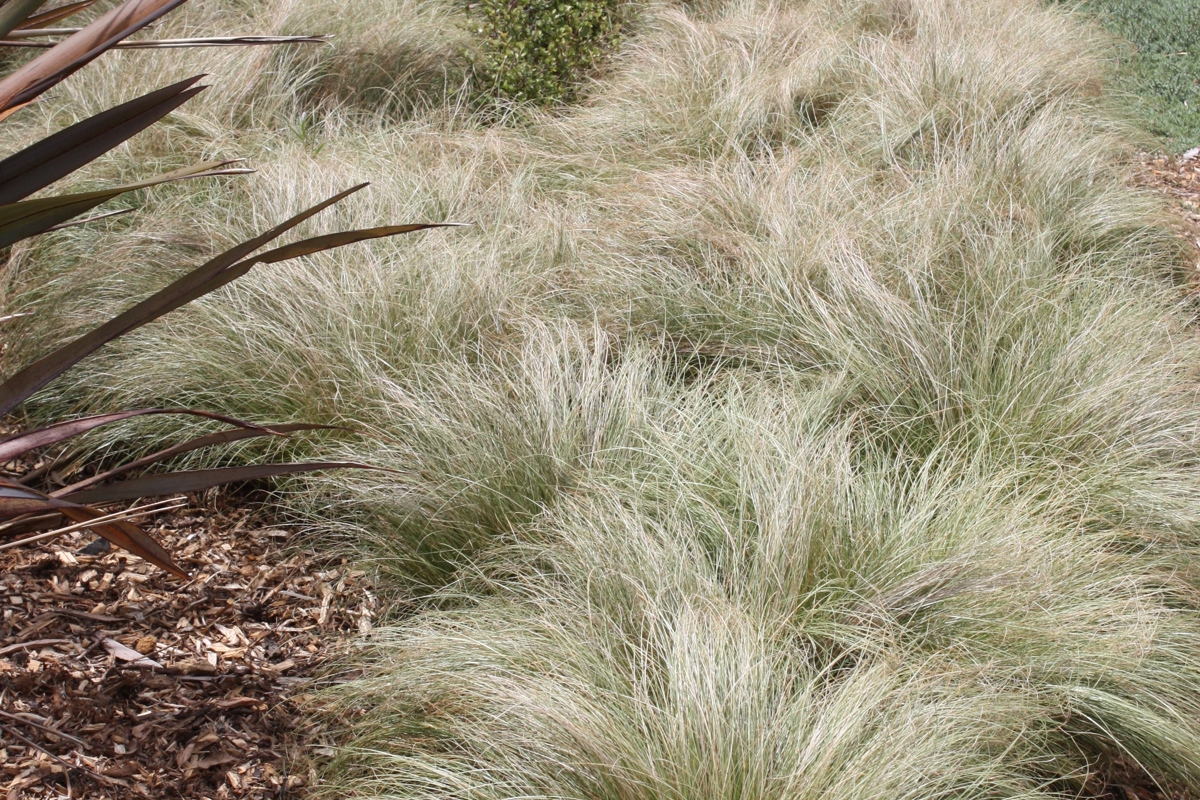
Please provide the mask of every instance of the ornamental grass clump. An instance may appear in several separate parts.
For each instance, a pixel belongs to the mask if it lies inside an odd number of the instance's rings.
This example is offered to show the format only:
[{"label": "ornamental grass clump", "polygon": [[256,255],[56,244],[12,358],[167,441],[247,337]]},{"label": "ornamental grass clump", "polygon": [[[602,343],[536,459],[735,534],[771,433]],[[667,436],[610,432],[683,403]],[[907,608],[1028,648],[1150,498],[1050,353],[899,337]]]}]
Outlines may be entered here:
[{"label": "ornamental grass clump", "polygon": [[[375,568],[397,612],[349,656],[362,674],[314,699],[339,746],[314,756],[330,798],[1069,798],[1101,794],[1114,773],[1173,790],[1200,792],[1200,371],[1190,275],[1196,260],[1157,198],[1130,185],[1130,127],[1107,93],[1112,40],[1079,19],[1041,2],[885,0],[708,3],[639,6],[638,30],[578,104],[526,109],[518,126],[416,87],[387,113],[366,113],[336,76],[366,74],[367,49],[351,49],[327,69],[243,51],[224,55],[222,73],[247,75],[236,114],[191,104],[161,136],[114,152],[96,171],[117,176],[144,159],[179,160],[226,126],[276,192],[241,183],[214,199],[230,244],[366,172],[374,185],[337,206],[335,224],[361,228],[380,216],[471,220],[456,235],[377,240],[260,269],[97,352],[29,407],[37,415],[148,404],[206,408],[232,417],[352,427],[371,435],[332,444],[331,457],[389,468],[295,477],[277,495],[282,508],[323,543]],[[135,287],[156,287],[208,229],[180,214],[208,197],[199,183],[170,183],[125,221],[62,231],[13,248],[0,314],[24,309],[13,351],[29,358],[52,349]],[[424,17],[424,54],[455,48],[457,0]],[[247,438],[241,459],[272,451],[301,461],[316,449],[307,439]],[[285,24],[297,9],[285,0],[253,0],[244,14]],[[378,28],[402,30],[410,11],[378,3]],[[100,455],[130,450],[124,438],[100,430],[91,444]],[[53,110],[34,107],[12,123],[31,137]],[[317,0],[303,9],[314,30],[342,4]],[[163,65],[132,57],[126,74],[159,76]],[[120,265],[118,274],[88,270],[89,258]]]}]

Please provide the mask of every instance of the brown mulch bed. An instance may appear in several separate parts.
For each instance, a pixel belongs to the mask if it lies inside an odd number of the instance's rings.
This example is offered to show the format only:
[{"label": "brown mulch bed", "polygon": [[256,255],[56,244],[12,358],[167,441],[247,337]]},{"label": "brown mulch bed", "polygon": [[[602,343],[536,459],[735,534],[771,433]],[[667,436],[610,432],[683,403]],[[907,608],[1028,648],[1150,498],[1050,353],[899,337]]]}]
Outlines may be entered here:
[{"label": "brown mulch bed", "polygon": [[1185,235],[1197,249],[1198,260],[1196,266],[1200,273],[1200,152],[1190,151],[1182,156],[1144,155],[1140,169],[1135,174],[1135,180],[1138,185],[1150,188],[1168,197],[1184,224]]},{"label": "brown mulch bed", "polygon": [[324,561],[313,552],[284,552],[291,533],[264,523],[260,513],[217,498],[208,508],[193,503],[144,524],[193,576],[185,584],[124,551],[99,552],[90,533],[73,533],[52,542],[0,551],[0,799],[17,800],[39,798],[278,798],[302,796],[312,774],[289,774],[286,748],[319,739],[297,706],[318,668],[343,649],[350,634],[369,629],[378,604],[364,573]]}]

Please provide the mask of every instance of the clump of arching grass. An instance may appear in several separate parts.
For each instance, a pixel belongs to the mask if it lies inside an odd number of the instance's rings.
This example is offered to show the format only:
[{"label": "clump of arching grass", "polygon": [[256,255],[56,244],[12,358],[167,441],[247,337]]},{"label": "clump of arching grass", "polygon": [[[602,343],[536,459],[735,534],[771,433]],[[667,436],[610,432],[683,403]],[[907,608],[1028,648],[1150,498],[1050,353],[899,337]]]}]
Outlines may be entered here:
[{"label": "clump of arching grass", "polygon": [[[388,114],[368,115],[354,99],[355,49],[255,72],[235,119],[194,114],[96,168],[119,173],[133,155],[169,159],[195,145],[191,125],[231,131],[278,192],[225,191],[220,224],[166,225],[198,200],[192,186],[158,191],[131,223],[145,238],[136,248],[100,229],[65,232],[14,255],[2,296],[43,310],[23,324],[18,349],[40,350],[128,290],[84,268],[92,257],[123,264],[120,282],[157,285],[171,253],[256,228],[358,176],[375,182],[329,221],[347,228],[376,217],[472,220],[473,228],[278,264],[124,342],[42,408],[136,402],[199,404],[242,416],[357,425],[371,433],[344,455],[397,469],[290,484],[281,500],[314,530],[371,563],[414,613],[374,637],[366,677],[326,696],[346,744],[325,766],[330,795],[374,797],[1071,797],[1116,758],[1140,764],[1154,780],[1200,788],[1200,673],[1197,346],[1190,309],[1178,285],[1186,257],[1155,201],[1126,185],[1122,123],[1106,99],[1105,37],[1038,3],[859,1],[645,6],[639,35],[583,105],[497,127],[418,91]],[[271,0],[247,12],[284,20],[297,9]],[[303,75],[321,77],[298,102],[285,89]],[[36,296],[22,271],[53,277]]]}]

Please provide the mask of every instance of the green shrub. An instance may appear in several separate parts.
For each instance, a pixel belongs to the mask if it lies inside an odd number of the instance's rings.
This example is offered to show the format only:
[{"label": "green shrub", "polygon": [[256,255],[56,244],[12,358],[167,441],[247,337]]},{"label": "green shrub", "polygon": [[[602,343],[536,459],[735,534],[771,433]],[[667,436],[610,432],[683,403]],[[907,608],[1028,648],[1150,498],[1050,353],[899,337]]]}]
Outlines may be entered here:
[{"label": "green shrub", "polygon": [[478,0],[467,5],[472,31],[482,39],[475,66],[483,85],[485,97],[503,102],[530,102],[545,105],[569,102],[577,98],[581,83],[619,43],[629,12],[628,3],[623,0],[534,0],[530,3],[511,0]]}]

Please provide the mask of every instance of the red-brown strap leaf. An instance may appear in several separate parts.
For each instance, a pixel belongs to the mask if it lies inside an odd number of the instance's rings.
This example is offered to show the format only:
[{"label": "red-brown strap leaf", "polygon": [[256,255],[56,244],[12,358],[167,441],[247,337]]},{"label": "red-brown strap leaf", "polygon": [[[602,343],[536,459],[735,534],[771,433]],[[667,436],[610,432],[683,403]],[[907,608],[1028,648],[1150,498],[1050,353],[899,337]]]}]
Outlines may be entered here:
[{"label": "red-brown strap leaf", "polygon": [[308,209],[264,233],[225,252],[178,279],[163,289],[95,329],[24,368],[0,385],[0,415],[7,414],[42,387],[103,345],[154,320],[179,306],[180,297],[194,299],[196,289],[205,286],[213,277],[269,242],[347,196],[365,187],[364,183],[336,195]]},{"label": "red-brown strap leaf", "polygon": [[[8,518],[39,511],[55,511],[78,523],[88,523],[107,515],[98,510],[49,496],[0,478],[0,518]],[[171,558],[168,552],[151,537],[137,526],[125,520],[113,520],[106,522],[98,522],[89,528],[105,539],[186,581],[188,576]]]},{"label": "red-brown strap leaf", "polygon": [[47,497],[43,494],[6,480],[0,478],[0,519],[10,519],[27,514],[48,511],[57,511],[70,503]]},{"label": "red-brown strap leaf", "polygon": [[124,208],[93,215],[82,219],[61,223],[47,228],[45,232],[59,230],[89,224],[103,219],[107,219],[132,213],[135,210],[131,208]]},{"label": "red-brown strap leaf", "polygon": [[7,158],[0,162],[0,205],[14,203],[47,186],[112,149],[156,122],[205,88],[192,86],[203,76],[196,76],[137,98],[75,124]]},{"label": "red-brown strap leaf", "polygon": [[[117,42],[110,47],[115,50],[134,49],[171,49],[209,47],[275,46],[287,44],[319,44],[328,43],[329,37],[321,35],[301,36],[245,36],[197,37],[153,40],[143,39]],[[56,35],[52,29],[44,32],[35,30],[13,32],[8,39],[0,39],[0,46],[6,47],[47,49],[56,46],[58,42],[48,41],[34,41],[32,37]]]},{"label": "red-brown strap leaf", "polygon": [[120,41],[176,8],[187,0],[127,0],[119,6],[109,11],[75,34],[21,67],[0,81],[0,110],[31,100],[81,68]]},{"label": "red-brown strap leaf", "polygon": [[295,423],[292,424],[273,425],[262,428],[237,428],[218,432],[199,437],[170,447],[136,460],[126,463],[53,492],[51,496],[61,496],[77,492],[131,471],[160,462],[181,454],[205,448],[251,438],[275,435],[286,437],[295,432],[315,430],[352,430],[336,426]]},{"label": "red-brown strap leaf", "polygon": [[0,7],[0,37],[6,36],[12,31],[22,25],[27,23],[31,16],[47,0],[9,0]]},{"label": "red-brown strap leaf", "polygon": [[219,288],[246,274],[259,263],[274,263],[335,248],[357,242],[437,227],[461,227],[465,223],[429,223],[425,224],[412,224],[357,230],[315,237],[274,249],[229,267],[192,292],[179,298],[162,312],[167,313]]},{"label": "red-brown strap leaf", "polygon": [[94,5],[98,0],[80,0],[80,1],[51,9],[28,17],[17,29],[45,28],[61,21]]},{"label": "red-brown strap leaf", "polygon": [[385,226],[341,232],[310,238],[267,251],[253,259],[260,263],[274,263],[340,247],[363,241],[388,237],[432,228],[449,227],[463,227],[465,223],[446,223],[426,223]]},{"label": "red-brown strap leaf", "polygon": [[[90,529],[113,544],[134,554],[183,580],[187,580],[189,576],[171,558],[169,553],[148,534],[135,524],[122,520],[96,524]],[[103,512],[84,506],[69,505],[58,511],[76,523],[86,523],[104,515]]]},{"label": "red-brown strap leaf", "polygon": [[264,464],[190,471],[144,476],[68,495],[72,502],[97,503],[198,491],[234,482],[270,477],[332,469],[380,469],[370,465],[352,462],[302,462],[298,463]]},{"label": "red-brown strap leaf", "polygon": [[0,247],[5,247],[15,242],[44,232],[66,221],[124,193],[157,185],[186,179],[245,173],[251,171],[242,168],[225,169],[233,160],[209,162],[173,171],[148,180],[98,191],[55,196],[27,200],[0,206]]},{"label": "red-brown strap leaf", "polygon": [[259,435],[271,433],[270,429],[220,414],[192,409],[158,409],[151,408],[131,410],[92,416],[53,424],[31,431],[14,434],[0,440],[0,463],[6,462],[38,448],[64,441],[102,426],[140,416],[151,415],[189,415],[218,421],[252,431]]}]

